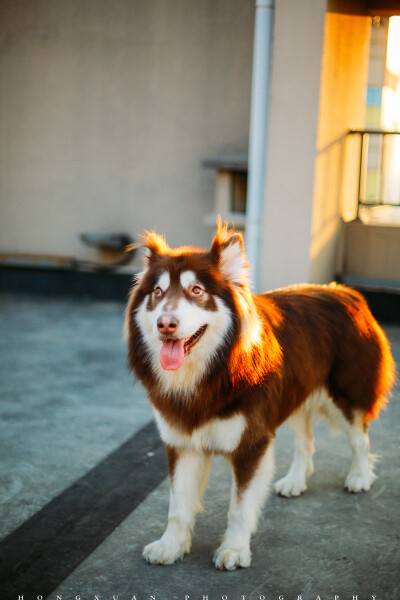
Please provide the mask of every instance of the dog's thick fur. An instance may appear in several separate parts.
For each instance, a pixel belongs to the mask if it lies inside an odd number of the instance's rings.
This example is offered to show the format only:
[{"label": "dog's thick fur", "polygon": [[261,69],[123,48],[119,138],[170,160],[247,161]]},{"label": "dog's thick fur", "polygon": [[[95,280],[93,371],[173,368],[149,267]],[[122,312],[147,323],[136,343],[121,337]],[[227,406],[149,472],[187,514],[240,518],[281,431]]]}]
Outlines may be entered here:
[{"label": "dog's thick fur", "polygon": [[130,295],[126,317],[129,346],[129,365],[146,387],[160,433],[167,446],[171,489],[168,525],[163,537],[144,548],[144,558],[151,563],[171,564],[190,550],[191,532],[209,472],[211,455],[217,453],[227,457],[232,469],[232,487],[227,531],[213,559],[217,568],[230,570],[251,564],[250,537],[253,532],[273,475],[273,444],[276,429],[285,422],[293,429],[296,442],[294,459],[287,476],[275,483],[275,491],[286,496],[297,496],[306,489],[306,478],[313,470],[312,412],[316,409],[348,436],[354,458],[344,486],[351,492],[369,490],[374,478],[369,450],[368,422],[377,416],[394,382],[394,365],[387,339],[359,293],[341,285],[301,285],[258,295],[250,293],[242,236],[218,223],[217,234],[209,251],[186,247],[173,249],[156,233],[145,234],[142,245],[149,250],[145,267]]}]

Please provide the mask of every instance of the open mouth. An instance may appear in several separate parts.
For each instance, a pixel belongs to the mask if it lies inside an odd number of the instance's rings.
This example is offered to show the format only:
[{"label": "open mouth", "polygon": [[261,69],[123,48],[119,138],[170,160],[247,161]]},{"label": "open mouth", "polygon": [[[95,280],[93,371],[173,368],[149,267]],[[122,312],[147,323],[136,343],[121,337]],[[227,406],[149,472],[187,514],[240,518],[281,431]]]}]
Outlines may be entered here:
[{"label": "open mouth", "polygon": [[203,335],[207,327],[207,325],[203,325],[203,326],[199,328],[199,330],[184,342],[184,351],[185,355],[189,352],[192,347],[196,344]]},{"label": "open mouth", "polygon": [[188,354],[193,347],[202,337],[208,325],[202,325],[190,338],[183,338],[179,339],[169,338],[163,342],[160,353],[160,363],[163,369],[168,370],[177,370],[181,365],[185,356]]}]

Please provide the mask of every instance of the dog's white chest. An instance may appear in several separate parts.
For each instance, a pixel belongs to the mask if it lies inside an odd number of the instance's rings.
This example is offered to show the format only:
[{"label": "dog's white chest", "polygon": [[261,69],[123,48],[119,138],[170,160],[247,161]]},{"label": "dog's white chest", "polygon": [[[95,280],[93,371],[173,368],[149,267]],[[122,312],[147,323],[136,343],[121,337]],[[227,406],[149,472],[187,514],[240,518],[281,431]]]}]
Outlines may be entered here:
[{"label": "dog's white chest", "polygon": [[192,449],[201,452],[232,452],[239,444],[247,422],[241,414],[227,419],[215,419],[195,430],[189,435],[180,432],[168,424],[157,410],[153,408],[155,418],[161,437],[165,443],[174,447]]}]

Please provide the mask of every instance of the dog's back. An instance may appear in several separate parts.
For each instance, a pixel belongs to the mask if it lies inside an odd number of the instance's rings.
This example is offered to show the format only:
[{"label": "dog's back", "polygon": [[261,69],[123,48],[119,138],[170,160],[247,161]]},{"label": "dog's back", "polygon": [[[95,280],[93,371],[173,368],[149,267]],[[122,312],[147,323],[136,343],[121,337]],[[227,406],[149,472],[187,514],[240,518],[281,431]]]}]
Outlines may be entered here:
[{"label": "dog's back", "polygon": [[[376,417],[387,399],[394,380],[394,363],[387,338],[371,313],[363,296],[353,289],[340,285],[332,284],[328,286],[306,285],[289,287],[254,297],[257,305],[267,321],[271,321],[271,311],[279,316],[273,319],[275,336],[284,352],[283,369],[283,396],[293,398],[293,404],[287,408],[291,411],[315,390],[323,387],[350,421],[357,410],[363,413],[364,422]],[[289,415],[282,414],[282,422]]]}]

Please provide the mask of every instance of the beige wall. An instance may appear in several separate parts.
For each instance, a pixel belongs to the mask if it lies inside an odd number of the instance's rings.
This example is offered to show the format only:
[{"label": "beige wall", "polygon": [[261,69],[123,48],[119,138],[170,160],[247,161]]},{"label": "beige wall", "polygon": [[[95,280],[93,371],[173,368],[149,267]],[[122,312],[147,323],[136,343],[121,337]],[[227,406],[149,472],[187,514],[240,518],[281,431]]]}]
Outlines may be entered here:
[{"label": "beige wall", "polygon": [[[202,167],[202,160],[226,152],[246,150],[248,143],[254,15],[254,0],[140,0],[39,1],[3,0],[0,6],[0,193],[0,252],[39,253],[99,259],[77,239],[81,231],[123,231],[134,234],[153,227],[166,234],[170,244],[209,245],[212,229],[204,223],[204,216],[214,209],[215,173]],[[362,127],[369,29],[369,18],[326,12],[327,0],[276,0],[274,24],[265,199],[262,233],[260,288],[267,289],[301,281],[329,281],[334,275],[341,210],[353,212],[357,180],[356,145],[354,139],[343,148],[342,137],[349,127]],[[328,10],[333,11],[338,2],[329,1]]]},{"label": "beige wall", "polygon": [[345,229],[343,239],[343,274],[351,281],[352,276],[360,282],[368,282],[379,286],[385,279],[387,283],[397,281],[397,291],[400,278],[400,232],[399,225],[371,224],[366,224],[359,221],[354,221],[345,224]]},{"label": "beige wall", "polygon": [[362,129],[365,125],[365,98],[367,82],[369,41],[370,37],[370,18],[359,16],[327,13],[326,17],[322,61],[319,111],[315,168],[310,256],[311,260],[311,281],[324,283],[334,279],[342,214],[354,216],[358,179],[358,159],[359,137],[345,138],[347,131],[351,128]]},{"label": "beige wall", "polygon": [[214,207],[214,172],[202,168],[201,160],[222,152],[246,149],[248,142],[254,14],[254,2],[250,0],[195,0],[189,3],[181,0],[100,0],[55,2],[51,0],[2,0],[0,10],[0,31],[2,51],[0,55],[0,252],[45,253],[95,258],[77,239],[79,232],[87,230],[141,232],[143,228],[154,228],[165,233],[172,244],[188,243],[208,244],[212,232],[203,222],[203,216]]}]

